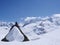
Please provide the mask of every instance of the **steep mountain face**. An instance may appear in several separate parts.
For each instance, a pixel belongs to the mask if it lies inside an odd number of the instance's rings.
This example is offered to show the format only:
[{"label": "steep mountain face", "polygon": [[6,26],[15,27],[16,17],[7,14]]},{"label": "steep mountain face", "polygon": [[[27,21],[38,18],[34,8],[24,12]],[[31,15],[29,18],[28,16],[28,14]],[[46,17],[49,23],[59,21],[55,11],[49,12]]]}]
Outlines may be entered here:
[{"label": "steep mountain face", "polygon": [[[48,32],[54,31],[54,29],[60,26],[60,14],[55,14],[56,15],[50,16],[50,17],[47,16],[47,17],[44,17],[42,18],[42,17],[27,17],[27,18],[24,18],[23,23],[21,22],[19,24],[22,31],[28,36],[29,39],[31,40],[39,39],[41,35],[42,36],[42,34],[48,33]],[[0,22],[0,30],[2,29],[2,30],[4,32],[4,31],[8,33],[9,32],[9,30],[13,24],[14,25],[14,22]],[[1,34],[3,33],[0,31]],[[3,30],[4,28],[5,30]],[[8,30],[6,31],[6,30]],[[5,35],[3,37],[5,36]],[[0,35],[1,36],[1,35]]]}]

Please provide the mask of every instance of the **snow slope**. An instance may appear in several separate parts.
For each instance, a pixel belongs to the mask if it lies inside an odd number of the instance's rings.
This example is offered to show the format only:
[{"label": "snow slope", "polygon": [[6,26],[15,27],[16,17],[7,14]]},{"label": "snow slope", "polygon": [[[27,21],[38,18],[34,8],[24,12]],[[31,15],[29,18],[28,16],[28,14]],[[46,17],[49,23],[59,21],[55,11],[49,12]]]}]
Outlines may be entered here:
[{"label": "snow slope", "polygon": [[24,42],[19,42],[15,41],[11,42],[0,42],[0,45],[60,45],[60,35],[59,37],[60,33],[60,27],[57,28],[53,30],[56,30],[45,34],[42,36],[41,37],[39,40],[32,41]]},{"label": "snow slope", "polygon": [[[17,41],[17,37],[16,40],[9,42],[4,42],[0,41],[0,45],[60,45],[60,35],[59,37],[60,33],[60,14],[56,14],[50,17],[40,18],[42,17],[28,17],[23,20],[24,21],[19,24],[21,29],[24,33],[30,40],[31,41],[23,42]],[[14,23],[1,23],[0,21],[0,40],[4,38],[9,31],[9,30],[13,24]],[[14,38],[14,40],[16,36],[14,35],[13,34]],[[17,34],[16,32],[15,34]],[[2,25],[1,26],[1,24],[2,24]],[[14,30],[15,30],[15,29],[14,28]],[[17,32],[18,32],[18,31],[17,30]],[[19,37],[19,36],[18,35],[18,37]]]}]

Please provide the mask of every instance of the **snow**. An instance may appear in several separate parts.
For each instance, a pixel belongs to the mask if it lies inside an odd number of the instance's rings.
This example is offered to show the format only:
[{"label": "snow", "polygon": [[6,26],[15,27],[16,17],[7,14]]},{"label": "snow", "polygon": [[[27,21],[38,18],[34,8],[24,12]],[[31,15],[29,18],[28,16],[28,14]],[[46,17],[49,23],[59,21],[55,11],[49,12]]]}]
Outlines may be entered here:
[{"label": "snow", "polygon": [[53,17],[60,17],[60,14],[54,14]]},{"label": "snow", "polygon": [[59,37],[60,33],[60,29],[59,31],[60,27],[59,27],[55,29],[56,30],[45,34],[42,36],[41,37],[39,40],[32,41],[24,42],[19,42],[15,41],[11,42],[7,43],[9,42],[0,42],[1,45],[60,45],[60,35]]},{"label": "snow", "polygon": [[[2,23],[3,26],[1,26],[1,24],[0,24],[0,45],[60,45],[60,36],[59,36],[60,35],[60,14],[56,14],[50,17],[40,18],[40,17],[33,17],[31,18],[31,17],[27,17],[26,19],[24,19],[23,24],[21,23],[19,25],[22,25],[20,26],[21,29],[24,33],[29,38],[30,41],[22,42],[23,39],[24,39],[23,35],[20,32],[15,26],[14,29],[12,29],[12,31],[9,33],[9,30],[11,26],[5,22],[5,23]],[[10,42],[3,42],[1,41],[8,34],[8,36],[6,38],[10,40]],[[45,31],[46,33],[42,33],[43,32]],[[25,26],[23,26],[24,24]],[[41,30],[43,30],[42,32]],[[11,41],[12,39],[13,41]],[[24,22],[24,21],[26,21]],[[12,24],[12,25],[14,25]],[[36,30],[34,31],[34,30]],[[39,33],[37,34],[37,33]],[[38,34],[40,34],[38,35]],[[52,20],[52,21],[51,20]],[[4,24],[4,25],[3,24]],[[8,25],[8,26],[7,25]],[[9,26],[9,27],[8,26]],[[9,34],[8,34],[9,33]],[[41,34],[42,33],[42,34]],[[12,37],[11,36],[12,36]],[[11,38],[10,38],[11,37]]]},{"label": "snow", "polygon": [[17,41],[23,41],[24,37],[23,36],[17,27],[15,27],[7,34],[6,39],[10,41],[16,40]]},{"label": "snow", "polygon": [[[5,35],[9,32],[9,28],[6,27],[0,27],[0,40],[3,39]],[[7,28],[7,30],[5,29]]]}]

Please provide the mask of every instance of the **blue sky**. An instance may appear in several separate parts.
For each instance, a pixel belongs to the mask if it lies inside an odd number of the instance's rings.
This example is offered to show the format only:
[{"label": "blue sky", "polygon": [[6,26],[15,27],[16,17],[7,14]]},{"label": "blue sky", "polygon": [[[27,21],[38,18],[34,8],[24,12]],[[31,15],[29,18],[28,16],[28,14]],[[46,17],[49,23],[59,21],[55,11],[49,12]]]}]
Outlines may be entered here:
[{"label": "blue sky", "polygon": [[0,0],[0,20],[7,21],[19,21],[21,17],[22,18],[27,17],[31,16],[29,17],[34,16],[38,16],[36,17],[41,16],[49,16],[53,14],[59,14],[60,12],[60,0]]}]

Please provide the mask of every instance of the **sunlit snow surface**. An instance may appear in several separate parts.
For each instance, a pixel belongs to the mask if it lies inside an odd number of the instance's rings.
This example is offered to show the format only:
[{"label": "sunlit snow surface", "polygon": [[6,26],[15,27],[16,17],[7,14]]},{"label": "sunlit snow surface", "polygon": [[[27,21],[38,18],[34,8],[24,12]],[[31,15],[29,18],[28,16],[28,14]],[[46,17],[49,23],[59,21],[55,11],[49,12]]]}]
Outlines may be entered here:
[{"label": "sunlit snow surface", "polygon": [[19,31],[17,27],[15,27],[7,34],[6,39],[10,41],[15,41],[13,40],[19,41],[23,41],[24,38],[20,31]]},{"label": "sunlit snow surface", "polygon": [[[28,17],[23,20],[24,22],[22,22],[19,24],[21,29],[24,33],[29,38],[30,41],[27,41],[27,42],[21,42],[23,40],[23,36],[16,27],[11,32],[7,37],[9,38],[9,40],[11,39],[12,40],[13,39],[13,41],[10,41],[10,42],[3,42],[1,41],[8,34],[9,30],[10,29],[12,24],[9,25],[9,23],[2,23],[2,26],[0,22],[0,45],[60,45],[60,14],[56,14],[50,17],[41,18],[41,17]],[[12,35],[13,38],[10,38],[11,36]],[[12,33],[14,34],[12,35]],[[8,24],[6,25],[6,24]],[[16,35],[18,35],[16,36]],[[8,25],[8,26],[7,26]],[[9,36],[10,35],[10,36]],[[20,37],[20,38],[19,38]],[[22,39],[21,39],[22,38]]]}]

